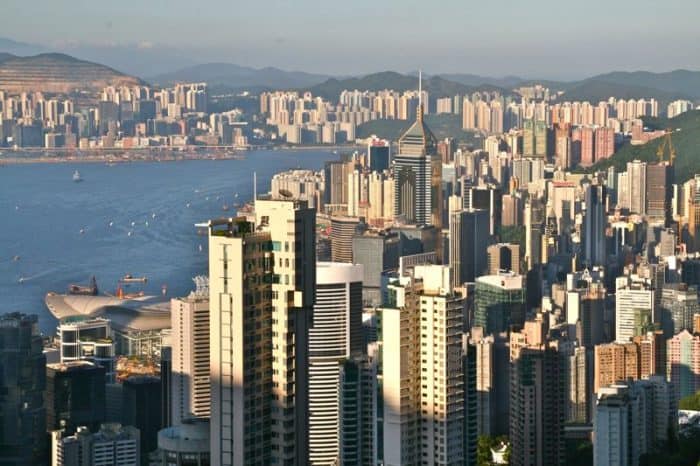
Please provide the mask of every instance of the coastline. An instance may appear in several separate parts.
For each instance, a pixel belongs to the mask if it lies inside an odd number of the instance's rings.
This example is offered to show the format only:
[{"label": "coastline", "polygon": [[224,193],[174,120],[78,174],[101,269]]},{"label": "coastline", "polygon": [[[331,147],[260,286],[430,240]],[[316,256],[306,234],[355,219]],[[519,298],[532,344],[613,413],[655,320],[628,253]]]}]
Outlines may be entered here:
[{"label": "coastline", "polygon": [[147,162],[170,162],[192,160],[238,160],[247,158],[247,154],[262,151],[352,151],[360,149],[362,145],[352,144],[350,145],[305,145],[283,146],[257,146],[237,149],[229,147],[217,146],[190,146],[186,148],[172,148],[96,149],[82,150],[78,151],[74,149],[48,149],[34,148],[0,151],[0,165],[81,163],[100,163],[113,164]]}]

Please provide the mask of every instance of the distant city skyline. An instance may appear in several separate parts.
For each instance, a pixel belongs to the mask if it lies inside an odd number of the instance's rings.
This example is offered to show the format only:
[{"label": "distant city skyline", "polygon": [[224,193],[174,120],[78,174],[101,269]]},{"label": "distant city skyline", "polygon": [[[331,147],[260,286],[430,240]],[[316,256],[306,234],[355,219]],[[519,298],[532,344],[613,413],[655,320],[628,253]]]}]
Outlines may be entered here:
[{"label": "distant city skyline", "polygon": [[144,3],[127,0],[112,5],[78,0],[70,5],[46,0],[36,0],[31,11],[19,0],[8,0],[2,5],[5,18],[3,37],[95,59],[92,55],[121,56],[124,61],[130,53],[148,54],[162,59],[158,66],[165,67],[165,57],[184,66],[207,62],[225,62],[254,67],[276,66],[284,69],[336,75],[357,75],[390,69],[406,73],[421,67],[431,73],[470,73],[496,77],[515,75],[527,78],[578,79],[613,70],[663,71],[700,68],[700,35],[693,24],[700,13],[700,4],[687,0],[676,0],[666,3],[660,16],[657,3],[647,0],[632,2],[606,2],[598,0],[564,6],[554,0],[512,4],[501,1],[466,5],[455,0],[446,0],[437,5],[412,0],[375,2],[360,0],[329,6],[313,0],[232,3],[213,0],[193,10],[191,3],[180,0]]}]

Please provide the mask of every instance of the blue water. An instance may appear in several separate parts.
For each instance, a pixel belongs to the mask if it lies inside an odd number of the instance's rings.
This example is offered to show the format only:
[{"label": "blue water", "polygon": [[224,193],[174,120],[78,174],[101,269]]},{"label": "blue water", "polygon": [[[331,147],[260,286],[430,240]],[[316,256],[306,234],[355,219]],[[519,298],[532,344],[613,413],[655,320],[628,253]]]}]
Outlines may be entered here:
[{"label": "blue water", "polygon": [[[337,157],[327,151],[256,151],[247,153],[245,160],[154,162],[127,163],[110,166],[100,163],[10,165],[0,167],[0,313],[15,311],[38,314],[42,331],[53,334],[56,323],[44,305],[43,298],[48,291],[64,292],[70,283],[86,284],[94,274],[101,290],[115,293],[118,279],[126,273],[149,277],[146,286],[133,285],[127,291],[142,289],[149,294],[160,294],[162,285],[167,285],[167,296],[176,296],[188,293],[193,288],[192,277],[207,271],[206,237],[198,236],[193,224],[215,217],[234,214],[235,209],[224,212],[221,206],[252,199],[253,171],[257,172],[259,193],[268,192],[270,177],[281,170],[297,167],[319,169],[323,162]],[[77,168],[85,181],[78,183],[72,182],[72,174]]]}]

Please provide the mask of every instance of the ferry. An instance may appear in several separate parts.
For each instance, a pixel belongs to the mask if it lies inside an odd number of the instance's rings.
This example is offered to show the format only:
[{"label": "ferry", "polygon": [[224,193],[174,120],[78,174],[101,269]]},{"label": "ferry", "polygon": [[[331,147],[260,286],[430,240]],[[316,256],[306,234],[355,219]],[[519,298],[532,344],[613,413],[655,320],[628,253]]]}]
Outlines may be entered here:
[{"label": "ferry", "polygon": [[146,283],[147,281],[147,277],[135,277],[131,274],[127,274],[119,280],[120,282],[125,283]]},{"label": "ferry", "polygon": [[68,288],[68,294],[73,295],[80,295],[97,296],[99,291],[96,282],[96,278],[93,276],[91,279],[89,286],[85,286],[74,284],[70,284]]}]

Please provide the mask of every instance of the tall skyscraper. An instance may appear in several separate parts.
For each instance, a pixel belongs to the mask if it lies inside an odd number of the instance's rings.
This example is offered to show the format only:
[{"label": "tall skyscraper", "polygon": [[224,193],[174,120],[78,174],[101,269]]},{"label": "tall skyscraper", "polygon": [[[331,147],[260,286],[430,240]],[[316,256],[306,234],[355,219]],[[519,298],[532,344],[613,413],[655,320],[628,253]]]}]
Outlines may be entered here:
[{"label": "tall skyscraper", "polygon": [[672,166],[667,162],[663,162],[656,164],[648,164],[646,167],[646,207],[645,211],[650,221],[661,222],[666,224],[671,220],[672,176]]},{"label": "tall skyscraper", "polygon": [[209,222],[210,334],[211,406],[211,464],[218,466],[251,464],[261,465],[271,464],[272,344],[272,300],[273,260],[270,232],[256,232],[253,224],[242,218]]},{"label": "tall skyscraper", "polygon": [[607,258],[605,247],[606,242],[605,231],[606,220],[605,213],[605,189],[603,185],[584,184],[585,212],[583,226],[583,254],[585,262],[590,266],[606,264]]},{"label": "tall skyscraper", "polygon": [[442,164],[437,152],[437,140],[423,120],[422,106],[418,109],[416,121],[399,139],[399,152],[393,156],[392,163],[395,187],[394,192],[394,215],[406,223],[422,225],[430,224],[440,227],[442,214],[442,197],[441,176]]},{"label": "tall skyscraper", "polygon": [[140,434],[141,460],[142,464],[148,463],[148,454],[157,449],[157,435],[162,426],[162,395],[160,378],[153,376],[132,376],[123,382],[122,396],[122,420],[123,424],[136,427]]},{"label": "tall skyscraper", "polygon": [[68,432],[73,432],[80,426],[85,426],[96,431],[105,419],[105,369],[87,361],[74,361],[65,363],[50,364],[46,365],[46,388],[47,430],[64,429]]},{"label": "tall skyscraper", "polygon": [[362,325],[362,284],[363,268],[359,265],[321,262],[316,265],[316,301],[313,312],[313,325],[309,333],[309,465],[333,465],[339,454],[339,375],[342,362],[353,355],[363,354]]},{"label": "tall skyscraper", "polygon": [[274,258],[272,291],[273,353],[273,406],[271,411],[272,421],[272,456],[278,463],[301,465],[308,461],[308,335],[312,320],[312,309],[315,299],[315,268],[316,264],[315,233],[315,211],[302,202],[284,201],[256,201],[255,207],[257,230],[270,233]]},{"label": "tall skyscraper", "polygon": [[211,405],[209,362],[210,358],[209,292],[208,279],[204,277],[195,277],[196,289],[185,298],[175,298],[171,300],[172,343],[171,414],[172,425],[179,425],[183,419],[191,417],[209,417]]},{"label": "tall skyscraper", "polygon": [[647,200],[646,201],[647,190],[646,186],[647,180],[647,163],[637,160],[627,163],[627,182],[628,184],[627,193],[629,201],[629,209],[631,213],[636,213],[642,215],[646,214]]},{"label": "tall skyscraper", "polygon": [[44,464],[46,460],[46,413],[44,402],[46,359],[42,351],[42,338],[39,331],[37,315],[11,314],[0,315],[0,464],[11,466],[21,466],[31,464]]},{"label": "tall skyscraper", "polygon": [[268,464],[303,465],[308,461],[308,340],[316,282],[316,213],[304,201],[270,200],[256,200],[255,205],[255,225],[243,218],[209,221],[209,246],[210,365],[212,385],[211,434],[212,464]]},{"label": "tall skyscraper", "polygon": [[473,282],[487,270],[487,246],[490,239],[488,211],[484,210],[460,210],[450,214],[449,261],[453,271],[453,286],[458,287],[467,282]]},{"label": "tall skyscraper", "polygon": [[360,466],[378,463],[377,427],[378,399],[377,366],[378,346],[376,342],[368,345],[367,355],[354,356],[344,361],[341,366],[340,371],[339,402],[339,456],[340,464],[348,466]]},{"label": "tall skyscraper", "polygon": [[555,343],[546,341],[543,321],[526,321],[524,331],[511,333],[510,430],[511,451],[510,464],[517,466],[524,465],[565,465],[564,424],[566,417],[565,377],[563,359]]},{"label": "tall skyscraper", "polygon": [[433,465],[462,464],[465,445],[462,346],[462,324],[463,298],[453,292],[450,286],[449,266],[415,266],[413,279],[403,276],[398,283],[389,285],[389,302],[387,307],[381,309],[382,318],[382,373],[384,463],[395,465],[420,464],[424,462]]}]

